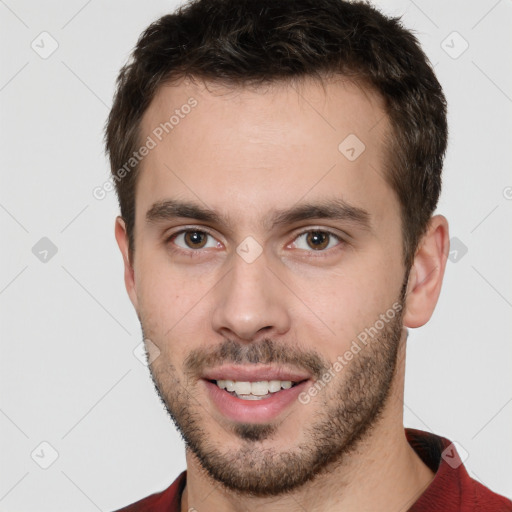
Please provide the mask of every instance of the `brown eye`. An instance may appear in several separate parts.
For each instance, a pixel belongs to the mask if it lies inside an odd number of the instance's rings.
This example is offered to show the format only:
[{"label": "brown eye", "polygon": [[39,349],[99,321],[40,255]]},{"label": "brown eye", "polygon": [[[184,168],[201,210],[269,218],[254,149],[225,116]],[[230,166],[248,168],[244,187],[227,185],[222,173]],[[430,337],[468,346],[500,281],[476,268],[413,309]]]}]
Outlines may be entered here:
[{"label": "brown eye", "polygon": [[326,252],[342,243],[342,239],[337,235],[328,231],[320,230],[312,230],[301,233],[295,240],[293,244],[295,248],[310,252]]},{"label": "brown eye", "polygon": [[208,252],[207,249],[221,249],[222,245],[213,235],[206,231],[190,228],[192,229],[185,229],[170,236],[167,242],[172,250],[176,249],[176,250],[184,252],[190,255],[194,254],[198,256]]},{"label": "brown eye", "polygon": [[188,231],[184,233],[184,242],[189,248],[198,249],[202,248],[206,245],[208,234],[200,231]]},{"label": "brown eye", "polygon": [[330,235],[327,233],[319,231],[312,231],[308,233],[307,232],[307,236],[306,240],[309,246],[310,247],[315,250],[321,250],[326,248],[329,244],[329,239]]}]

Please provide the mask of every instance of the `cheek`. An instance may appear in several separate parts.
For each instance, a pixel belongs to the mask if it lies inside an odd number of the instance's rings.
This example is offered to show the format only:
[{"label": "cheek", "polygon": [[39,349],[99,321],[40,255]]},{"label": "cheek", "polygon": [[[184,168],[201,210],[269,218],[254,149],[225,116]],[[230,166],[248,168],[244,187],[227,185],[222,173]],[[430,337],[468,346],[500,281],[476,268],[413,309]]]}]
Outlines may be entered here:
[{"label": "cheek", "polygon": [[135,272],[137,294],[139,299],[139,303],[146,311],[150,311],[161,316],[164,311],[171,312],[176,308],[168,308],[169,305],[176,303],[184,288],[183,277],[171,264],[164,251],[144,247],[140,244],[140,252]]},{"label": "cheek", "polygon": [[211,272],[200,275],[196,273],[192,275],[190,269],[183,266],[171,265],[169,261],[161,261],[160,257],[150,258],[139,258],[139,266],[136,273],[136,285],[139,308],[138,312],[146,335],[154,338],[162,351],[167,351],[172,345],[175,361],[175,354],[181,350],[179,346],[189,347],[192,340],[197,339],[199,326],[204,325],[204,318],[209,315],[208,304],[208,291],[216,284]]},{"label": "cheek", "polygon": [[319,274],[314,278],[295,277],[295,284],[294,288],[313,314],[304,315],[304,310],[297,310],[295,320],[298,324],[299,338],[307,342],[307,339],[318,340],[317,348],[331,360],[344,353],[356,337],[367,328],[373,326],[380,316],[390,309],[399,297],[401,279],[399,271],[391,267],[389,260],[382,263],[365,264],[360,258],[356,264],[346,265],[342,270],[332,271],[323,275]]},{"label": "cheek", "polygon": [[354,286],[352,283],[342,282],[339,287],[332,287],[327,294],[321,297],[316,297],[312,302],[318,315],[329,328],[324,330],[327,338],[319,345],[331,361],[335,360],[338,356],[346,351],[355,337],[369,322],[373,318],[376,308],[371,299],[367,290],[360,283]]}]

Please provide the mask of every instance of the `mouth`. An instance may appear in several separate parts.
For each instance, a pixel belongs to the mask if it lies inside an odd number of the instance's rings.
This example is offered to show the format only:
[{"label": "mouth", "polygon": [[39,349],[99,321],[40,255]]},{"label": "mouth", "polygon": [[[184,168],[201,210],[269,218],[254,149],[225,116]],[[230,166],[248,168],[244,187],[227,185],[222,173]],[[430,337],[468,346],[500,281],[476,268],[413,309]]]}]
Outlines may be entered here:
[{"label": "mouth", "polygon": [[312,380],[311,376],[301,372],[260,365],[252,365],[250,366],[224,366],[208,372],[201,379],[205,387],[206,396],[214,408],[222,417],[231,421],[246,423],[264,423],[275,420],[287,410],[297,405],[299,395]]},{"label": "mouth", "polygon": [[279,380],[261,381],[249,382],[251,381],[237,381],[226,379],[221,379],[219,380],[210,380],[213,384],[217,385],[219,389],[224,390],[232,396],[242,400],[263,400],[271,398],[274,395],[282,390],[286,390],[296,386],[304,381]]}]

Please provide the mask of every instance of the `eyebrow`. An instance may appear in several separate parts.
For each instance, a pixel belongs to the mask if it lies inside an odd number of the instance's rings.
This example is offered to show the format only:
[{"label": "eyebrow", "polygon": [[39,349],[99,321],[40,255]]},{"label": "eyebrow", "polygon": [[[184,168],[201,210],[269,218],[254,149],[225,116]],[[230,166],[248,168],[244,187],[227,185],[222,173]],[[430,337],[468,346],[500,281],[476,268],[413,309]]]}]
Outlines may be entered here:
[{"label": "eyebrow", "polygon": [[[272,211],[264,220],[263,225],[266,229],[270,229],[311,219],[327,219],[348,221],[365,230],[371,231],[370,215],[366,210],[349,204],[342,199],[338,198],[315,202],[311,202],[295,205],[288,209]],[[146,223],[157,223],[161,221],[168,221],[178,218],[187,218],[219,225],[229,225],[229,221],[225,221],[217,212],[192,202],[170,199],[153,204],[146,214]]]}]

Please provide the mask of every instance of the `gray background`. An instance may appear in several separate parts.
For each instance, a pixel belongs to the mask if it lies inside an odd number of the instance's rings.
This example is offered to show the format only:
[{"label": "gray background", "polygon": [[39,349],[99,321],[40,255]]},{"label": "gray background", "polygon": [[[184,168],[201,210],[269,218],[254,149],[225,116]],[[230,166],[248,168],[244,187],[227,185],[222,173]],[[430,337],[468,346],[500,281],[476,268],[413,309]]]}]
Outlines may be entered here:
[{"label": "gray background", "polygon": [[[109,177],[102,145],[102,130],[111,102],[115,78],[142,30],[154,19],[174,9],[176,1],[45,1],[0,0],[1,76],[0,222],[2,227],[0,304],[2,334],[0,380],[0,511],[109,511],[166,487],[185,466],[183,445],[154,393],[147,368],[133,354],[141,340],[139,324],[124,289],[121,258],[114,240],[114,219],[118,210],[113,192],[100,202],[91,193]],[[510,0],[463,1],[389,0],[376,3],[388,14],[403,15],[404,24],[415,31],[434,66],[448,98],[451,137],[444,175],[444,190],[438,210],[450,219],[453,247],[438,308],[429,325],[410,333],[408,352],[405,406],[405,425],[432,431],[458,442],[469,455],[465,463],[470,475],[500,493],[512,497],[512,345],[509,340],[512,324],[511,254],[512,187],[510,139],[512,119],[512,76],[509,56],[512,49],[512,4]]]}]

